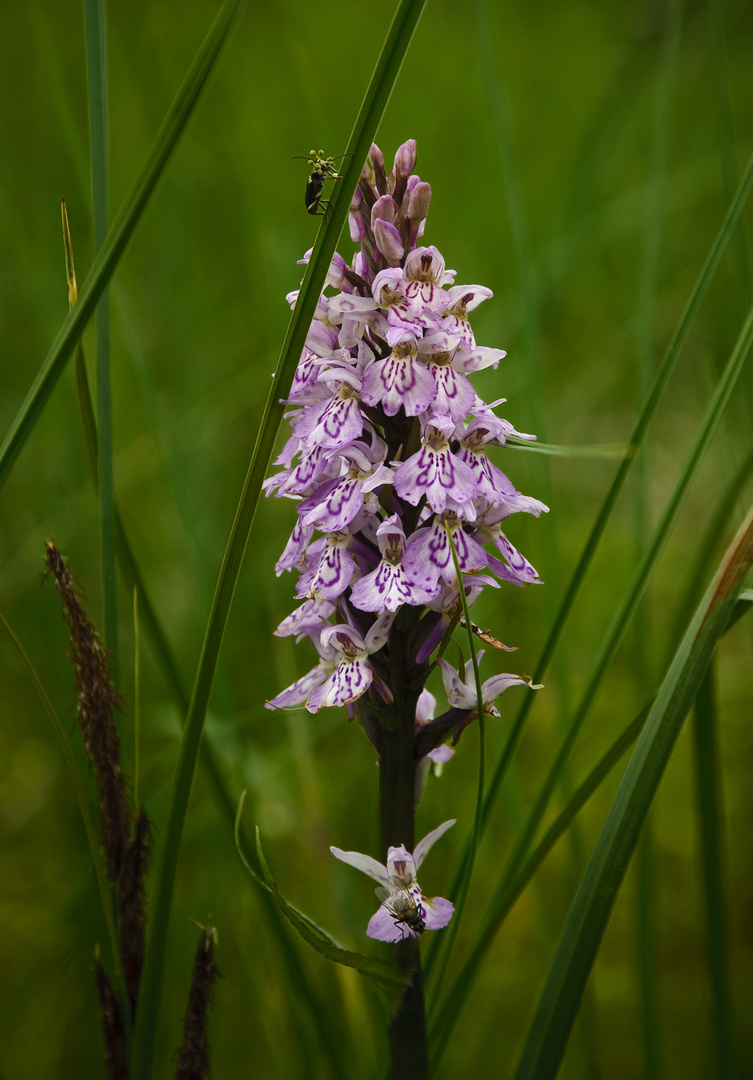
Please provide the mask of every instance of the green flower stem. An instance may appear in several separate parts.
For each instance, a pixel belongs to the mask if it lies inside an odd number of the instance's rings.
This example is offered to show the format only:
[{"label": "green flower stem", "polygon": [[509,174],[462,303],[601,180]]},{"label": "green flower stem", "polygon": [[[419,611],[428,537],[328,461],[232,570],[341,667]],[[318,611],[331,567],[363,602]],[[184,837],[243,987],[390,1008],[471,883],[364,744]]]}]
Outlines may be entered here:
[{"label": "green flower stem", "polygon": [[424,998],[419,939],[410,937],[395,946],[395,962],[400,969],[411,974],[411,982],[401,997],[399,1006],[391,1016],[388,1028],[388,1037],[392,1069],[391,1080],[429,1080]]},{"label": "green flower stem", "polygon": [[[391,708],[379,712],[382,725],[379,771],[380,783],[379,804],[382,857],[386,862],[388,847],[403,844],[411,852],[415,846],[415,782],[414,741],[416,708],[420,688],[408,685],[404,662],[416,617],[416,609],[402,608],[390,632],[390,684],[395,700]],[[395,964],[412,978],[389,1019],[388,1038],[393,1080],[422,1080],[428,1076],[428,1059],[424,995],[419,940],[410,936],[394,946]]]}]

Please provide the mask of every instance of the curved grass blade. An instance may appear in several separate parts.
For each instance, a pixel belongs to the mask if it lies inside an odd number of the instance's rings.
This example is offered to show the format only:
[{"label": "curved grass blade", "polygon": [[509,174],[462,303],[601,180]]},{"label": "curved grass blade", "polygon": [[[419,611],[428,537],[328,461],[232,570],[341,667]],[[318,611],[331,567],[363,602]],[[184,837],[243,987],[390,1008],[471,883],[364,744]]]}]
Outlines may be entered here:
[{"label": "curved grass blade", "polygon": [[362,167],[424,5],[424,0],[401,0],[350,138],[342,181],[336,183],[329,211],[320,228],[283,345],[227,545],[224,553],[183,734],[173,785],[163,850],[157,874],[154,909],[144,968],[142,997],[134,1043],[134,1077],[138,1080],[150,1080],[168,927],[181,837],[209,696],[229,610],[255,514],[262,483],[271,458],[277,432],[285,407],[280,400],[287,397],[304,342]]},{"label": "curved grass blade", "polygon": [[256,831],[256,849],[263,879],[257,874],[243,854],[238,838],[238,832],[245,795],[245,791],[240,799],[236,821],[236,845],[243,864],[254,879],[271,894],[280,910],[303,939],[321,955],[334,962],[352,968],[368,979],[374,988],[389,1005],[400,997],[405,985],[411,980],[397,965],[372,957],[344,949],[333,937],[283,898],[271,874],[263,852],[258,827]]},{"label": "curved grass blade", "polygon": [[[562,601],[534,671],[533,680],[541,683],[552,658],[583,581],[593,559],[604,531],[663,392],[723,253],[735,228],[753,183],[753,155],[712,246],[665,354],[657,371],[642,410],[629,441],[631,452],[623,459],[592,528]],[[507,742],[490,781],[485,804],[483,825],[485,826],[510,762],[520,740],[529,711],[533,704],[533,697],[526,696],[520,707]]]},{"label": "curved grass blade", "polygon": [[[189,697],[184,687],[173,652],[143,578],[116,502],[115,507],[115,522],[117,551],[120,568],[129,590],[139,597],[139,616],[149,637],[156,661],[181,716],[185,716],[189,705]],[[291,942],[283,918],[270,893],[266,890],[262,895],[270,931],[276,940],[287,975],[287,982],[314,1020],[314,1029],[319,1036],[323,1051],[328,1057],[333,1075],[346,1080],[344,1067],[337,1053],[337,1038],[309,975]],[[81,346],[79,341],[76,362],[79,403],[93,474],[96,479],[98,463],[96,423]],[[235,819],[235,808],[210,741],[204,738],[200,750],[201,764],[219,807],[232,830]],[[238,841],[247,863],[255,859],[255,851],[244,831],[239,828]]]},{"label": "curved grass blade", "polygon": [[629,443],[570,445],[549,444],[536,440],[535,442],[508,434],[505,438],[505,445],[511,449],[527,451],[552,456],[570,458],[622,459],[635,456],[635,447]]},{"label": "curved grass blade", "polygon": [[711,993],[715,1055],[715,1075],[723,1080],[735,1075],[731,1023],[732,1012],[728,970],[727,924],[725,916],[724,873],[722,855],[722,827],[723,803],[716,733],[720,718],[716,705],[715,682],[715,664],[712,658],[695,699],[693,726],[698,815],[701,840],[702,866],[706,928],[706,952]]},{"label": "curved grass blade", "polygon": [[[540,790],[528,820],[514,847],[490,905],[493,912],[504,910],[503,900],[524,861],[587,716],[644,590],[649,574],[660,554],[672,525],[675,521],[692,478],[718,424],[753,340],[753,312],[752,308],[730,357],[672,494],[602,644],[580,702],[571,718],[567,732]],[[451,987],[442,1012],[448,1016],[445,1028],[450,1029],[455,1023],[467,994],[467,987],[483,957],[489,948],[500,923],[492,917],[487,923],[487,931],[480,939],[474,954],[474,968],[466,965]]]},{"label": "curved grass blade", "polygon": [[[112,443],[112,414],[110,380],[110,328],[108,291],[104,290],[98,304],[95,316],[97,376],[97,404],[100,456],[99,479],[99,502],[105,645],[110,653],[109,665],[117,686],[118,660],[114,520],[114,489]],[[97,254],[107,237],[109,216],[108,119],[107,66],[104,0],[85,0],[85,16],[90,138],[91,146],[91,186],[92,190],[94,249]]]},{"label": "curved grass blade", "polygon": [[744,579],[753,564],[753,509],[734,540],[685,635],[664,680],[613,801],[584,874],[526,1040],[516,1074],[516,1080],[545,1080],[557,1074],[573,1023],[608,920],[642,826],[690,706],[698,692],[717,643],[726,628]]},{"label": "curved grass blade", "polygon": [[450,928],[442,943],[441,961],[433,982],[432,994],[429,1004],[429,1012],[433,1011],[442,983],[451,952],[456,938],[469,892],[481,830],[485,777],[485,723],[482,686],[476,650],[475,635],[473,631],[463,579],[450,527],[445,522],[445,528],[451,552],[467,635],[476,691],[477,715],[479,734],[479,760],[476,802],[470,852],[465,864],[460,890],[456,898],[455,911]]},{"label": "curved grass blade", "polygon": [[[630,451],[623,459],[595,521],[564,595],[534,671],[533,680],[541,683],[551,661],[582,584],[597,550],[602,536],[656,408],[724,251],[735,228],[753,183],[753,160],[752,156],[699,276],[657,372],[628,444]],[[520,706],[507,741],[492,775],[485,800],[482,828],[486,828],[491,810],[523,733],[526,720],[534,699],[526,695]],[[469,842],[459,862],[450,890],[456,889],[464,871],[464,866],[470,851]]]},{"label": "curved grass blade", "polygon": [[[649,712],[650,703],[631,722],[569,798],[567,803],[508,886],[499,897],[497,905],[478,935],[477,942],[464,964],[452,988],[460,990],[471,983],[486,953],[487,939],[495,933],[556,843],[566,832],[581,810],[638,737]],[[459,1011],[457,999],[452,993],[447,995],[439,1010],[432,1018],[430,1033],[432,1037],[432,1066],[436,1067],[452,1034],[455,1014]]]},{"label": "curved grass blade", "polygon": [[691,482],[722,417],[726,405],[742,370],[753,340],[753,309],[752,307],[721,377],[674,489],[608,631],[593,667],[580,703],[572,717],[567,732],[538,796],[529,820],[510,858],[511,873],[525,854],[543,817],[560,776],[639,602],[650,574],[657,561],[679,512]]},{"label": "curved grass blade", "polygon": [[79,301],[63,323],[0,449],[0,488],[2,487],[56,384],[112,276],[158,182],[182,135],[244,0],[225,0],[190,68],[166,116],[149,153],[79,292]]}]

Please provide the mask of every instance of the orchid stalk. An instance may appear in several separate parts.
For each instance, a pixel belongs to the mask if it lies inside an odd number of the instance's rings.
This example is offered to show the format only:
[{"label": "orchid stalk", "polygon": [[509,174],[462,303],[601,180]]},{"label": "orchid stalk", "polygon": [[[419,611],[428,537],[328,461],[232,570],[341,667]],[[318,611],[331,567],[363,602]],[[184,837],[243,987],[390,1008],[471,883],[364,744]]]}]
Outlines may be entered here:
[{"label": "orchid stalk", "polygon": [[[437,247],[422,244],[432,188],[415,173],[416,145],[412,139],[399,147],[389,174],[378,146],[372,146],[350,209],[350,233],[358,248],[350,266],[339,254],[334,256],[305,345],[287,403],[291,434],[276,463],[282,468],[265,482],[265,492],[297,501],[297,521],[275,571],[297,570],[297,606],[275,633],[310,640],[319,660],[314,668],[266,704],[272,709],[304,706],[312,714],[325,707],[344,706],[349,719],[359,719],[379,758],[382,864],[366,855],[332,848],[334,854],[380,881],[382,905],[366,929],[370,936],[396,944],[396,962],[413,977],[389,1026],[393,1075],[427,1075],[419,942],[423,929],[441,928],[452,918],[452,903],[422,895],[414,872],[430,844],[453,822],[445,822],[415,847],[415,810],[429,764],[447,762],[464,728],[478,715],[479,701],[468,673],[439,658],[449,708],[434,719],[436,701],[425,687],[439,650],[461,617],[461,588],[469,606],[488,588],[539,583],[538,573],[503,532],[505,520],[520,511],[537,516],[548,508],[536,498],[521,494],[488,454],[504,446],[508,435],[531,440],[495,412],[505,399],[486,404],[470,382],[475,372],[499,365],[505,351],[476,344],[469,316],[492,292],[481,285],[458,285]],[[498,715],[494,702],[511,684],[532,684],[526,676],[503,674],[488,679],[481,688],[484,714]],[[506,649],[495,637],[477,631],[488,644]]]}]

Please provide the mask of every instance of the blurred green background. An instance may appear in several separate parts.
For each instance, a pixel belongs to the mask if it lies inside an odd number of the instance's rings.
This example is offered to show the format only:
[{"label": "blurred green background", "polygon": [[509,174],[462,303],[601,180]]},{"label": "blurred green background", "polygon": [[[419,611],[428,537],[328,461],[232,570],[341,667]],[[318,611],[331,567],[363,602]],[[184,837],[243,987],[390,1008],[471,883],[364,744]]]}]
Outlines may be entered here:
[{"label": "blurred green background", "polygon": [[[473,318],[477,341],[509,350],[499,369],[477,378],[483,398],[507,397],[504,416],[549,444],[611,444],[628,439],[649,372],[669,340],[730,199],[729,179],[753,151],[751,56],[753,13],[747,0],[684,4],[674,76],[667,39],[674,7],[645,0],[616,6],[589,0],[491,5],[490,31],[478,29],[477,5],[430,0],[376,139],[389,160],[405,138],[418,139],[418,171],[434,188],[425,242],[436,244],[461,281],[488,285],[496,294]],[[289,314],[284,295],[299,284],[299,260],[318,228],[302,206],[308,148],[342,153],[395,5],[251,1],[116,274],[111,291],[115,488],[140,563],[190,687],[221,558]],[[314,664],[311,653],[271,634],[293,605],[293,580],[272,570],[295,519],[289,502],[261,504],[227,632],[207,724],[234,800],[247,787],[246,822],[259,826],[282,892],[353,949],[369,947],[362,933],[375,904],[368,882],[330,858],[328,845],[377,853],[377,777],[372,748],[342,713],[269,713],[262,703]],[[83,829],[58,745],[9,641],[0,639],[0,923],[0,1077],[102,1076],[91,958],[105,931]],[[0,4],[0,429],[4,437],[67,311],[59,202],[68,203],[79,284],[92,261],[85,43],[81,3]],[[643,489],[647,530],[659,514],[751,299],[743,248],[731,245],[651,428],[643,475],[622,497],[531,719],[486,843],[455,954],[461,959],[569,714],[640,550],[639,491]],[[214,1076],[330,1076],[312,1027],[285,979],[256,894],[237,857],[228,825],[199,773],[187,822],[171,928],[157,1074],[168,1076],[181,1025],[197,932],[190,922],[212,916],[219,930],[220,981],[210,1025]],[[53,537],[86,590],[89,615],[101,626],[97,510],[70,364],[0,496],[0,609],[24,644],[67,729],[74,719],[73,674],[55,589],[39,585],[45,538]],[[651,815],[650,879],[660,1077],[714,1075],[691,740],[686,724]],[[609,779],[544,865],[495,941],[437,1075],[507,1076],[512,1070],[578,881],[618,780]],[[626,641],[578,746],[559,805],[655,689],[671,650],[704,535],[726,484],[751,450],[752,379],[741,381],[646,597],[636,632]],[[605,456],[543,458],[511,451],[498,461],[519,489],[551,503],[542,520],[514,520],[509,534],[541,572],[545,586],[486,596],[473,617],[519,651],[485,671],[532,671],[552,616],[617,464]],[[110,113],[110,198],[114,217],[218,6],[206,0],[136,0],[107,6]],[[739,1064],[753,1059],[753,881],[749,841],[753,741],[750,619],[726,637],[718,663],[727,933]],[[647,1074],[641,1039],[635,866],[618,901],[562,1071],[568,1077],[636,1078]],[[356,974],[333,967],[295,941],[328,1009],[341,1017],[348,1076],[380,1077],[384,1061],[381,1006]],[[441,779],[431,782],[419,812],[419,836],[451,816],[460,819],[428,861],[421,885],[441,896],[473,819],[478,736],[471,728]],[[145,642],[142,649],[141,801],[163,830],[181,721]],[[133,624],[130,595],[120,591],[120,671],[127,703],[121,726],[126,767],[133,773]],[[697,584],[703,589],[751,497],[748,477]],[[487,725],[490,760],[500,754],[517,698]],[[655,148],[663,85],[668,103],[666,154]],[[509,124],[510,154],[500,142],[500,116]],[[95,351],[91,327],[83,341],[90,362]],[[337,248],[350,260],[353,246],[345,235]]]}]

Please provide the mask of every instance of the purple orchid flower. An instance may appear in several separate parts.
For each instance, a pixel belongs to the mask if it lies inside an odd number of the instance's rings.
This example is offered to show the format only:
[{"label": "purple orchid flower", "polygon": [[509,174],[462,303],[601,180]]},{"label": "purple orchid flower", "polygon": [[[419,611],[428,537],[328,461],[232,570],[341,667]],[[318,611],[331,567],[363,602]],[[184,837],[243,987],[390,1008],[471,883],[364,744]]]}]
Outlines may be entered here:
[{"label": "purple orchid flower", "polygon": [[[547,509],[540,501],[520,493],[494,458],[505,451],[507,436],[520,433],[496,412],[504,397],[487,404],[477,394],[471,382],[476,371],[498,367],[505,351],[477,344],[471,325],[474,310],[493,293],[482,285],[457,283],[440,250],[423,241],[432,188],[415,174],[416,144],[411,139],[399,149],[389,173],[380,150],[373,145],[350,207],[350,234],[359,249],[349,265],[339,254],[333,257],[287,402],[292,433],[276,462],[280,471],[264,483],[266,494],[296,500],[297,521],[275,571],[296,570],[299,608],[276,632],[310,639],[319,664],[267,704],[272,708],[303,706],[313,713],[326,706],[346,706],[349,717],[358,716],[379,754],[382,743],[380,727],[393,700],[403,702],[409,711],[403,721],[412,725],[435,651],[457,623],[460,588],[472,604],[484,588],[539,583],[539,575],[508,535],[508,518],[521,512],[537,515]],[[441,662],[450,708],[473,716],[477,703],[465,676]],[[481,639],[503,648],[490,630]],[[430,752],[438,758],[450,752],[435,746]],[[495,679],[526,681],[522,676],[504,675]],[[499,687],[492,678],[485,685],[490,694]],[[462,579],[457,581],[453,546]]]},{"label": "purple orchid flower", "polygon": [[[454,824],[456,819],[450,819],[429,833],[417,844],[412,854],[402,845],[389,848],[386,866],[367,855],[352,851],[347,852],[333,846],[329,849],[335,857],[363,872],[377,882],[384,897],[379,908],[368,923],[366,934],[374,939],[396,944],[408,937],[417,937],[426,929],[440,929],[448,924],[454,912],[453,903],[440,897],[428,898],[423,894],[416,878],[417,871],[433,844]],[[417,912],[412,916],[407,912]]]}]

